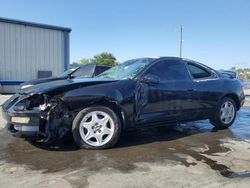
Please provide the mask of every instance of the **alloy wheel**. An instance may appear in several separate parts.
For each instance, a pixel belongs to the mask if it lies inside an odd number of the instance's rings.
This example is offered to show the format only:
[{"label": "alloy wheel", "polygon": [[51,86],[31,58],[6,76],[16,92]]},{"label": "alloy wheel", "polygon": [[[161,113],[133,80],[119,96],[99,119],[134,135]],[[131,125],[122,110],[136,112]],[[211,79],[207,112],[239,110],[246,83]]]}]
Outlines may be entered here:
[{"label": "alloy wheel", "polygon": [[221,107],[220,113],[220,117],[221,121],[225,124],[227,124],[232,123],[230,122],[234,119],[235,113],[235,108],[233,104],[231,103],[233,102],[227,101],[223,103]]},{"label": "alloy wheel", "polygon": [[92,111],[84,116],[82,119],[80,123],[79,130],[80,135],[84,142],[92,146],[102,146],[106,144],[106,143],[110,141],[114,133],[114,122],[110,115],[102,111]]}]

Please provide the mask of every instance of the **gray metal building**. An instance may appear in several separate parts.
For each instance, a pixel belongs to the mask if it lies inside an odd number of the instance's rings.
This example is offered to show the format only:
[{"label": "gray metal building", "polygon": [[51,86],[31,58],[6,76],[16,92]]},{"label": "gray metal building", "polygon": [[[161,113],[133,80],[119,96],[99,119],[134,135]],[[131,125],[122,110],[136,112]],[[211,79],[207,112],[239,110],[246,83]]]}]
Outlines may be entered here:
[{"label": "gray metal building", "polygon": [[24,81],[48,76],[57,76],[69,68],[69,36],[71,29],[67,28],[49,25],[35,23],[4,18],[0,18],[0,93],[11,93],[15,91],[19,84]]}]

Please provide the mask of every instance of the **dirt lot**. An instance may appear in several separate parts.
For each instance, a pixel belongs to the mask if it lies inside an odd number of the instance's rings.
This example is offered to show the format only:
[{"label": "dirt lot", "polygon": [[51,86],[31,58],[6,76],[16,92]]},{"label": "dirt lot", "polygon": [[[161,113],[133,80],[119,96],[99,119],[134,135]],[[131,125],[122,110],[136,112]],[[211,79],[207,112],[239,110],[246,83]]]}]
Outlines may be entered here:
[{"label": "dirt lot", "polygon": [[[61,144],[55,146],[41,145],[35,146],[26,141],[10,137],[4,129],[4,121],[0,115],[0,188],[11,187],[58,187],[62,188],[67,187],[109,187],[107,188],[128,187],[248,187],[250,183],[250,107],[244,107],[238,112],[238,116],[235,123],[230,129],[217,131],[210,125],[208,121],[200,121],[168,127],[146,129],[124,134],[115,148],[107,150],[98,151],[80,150],[75,146],[72,140],[68,140]],[[0,104],[10,96],[0,96]],[[249,105],[250,101],[245,104]]]}]

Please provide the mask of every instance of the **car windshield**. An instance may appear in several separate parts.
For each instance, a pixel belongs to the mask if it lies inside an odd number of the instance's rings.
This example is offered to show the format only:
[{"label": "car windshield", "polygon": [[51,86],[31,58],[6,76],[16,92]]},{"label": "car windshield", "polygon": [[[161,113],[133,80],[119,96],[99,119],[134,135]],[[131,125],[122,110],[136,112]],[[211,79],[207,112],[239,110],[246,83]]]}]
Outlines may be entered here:
[{"label": "car windshield", "polygon": [[150,63],[153,59],[147,58],[141,58],[139,59],[135,59],[127,61],[116,66],[111,68],[108,70],[97,76],[99,78],[105,78],[121,80],[128,79],[133,79],[144,67]]}]

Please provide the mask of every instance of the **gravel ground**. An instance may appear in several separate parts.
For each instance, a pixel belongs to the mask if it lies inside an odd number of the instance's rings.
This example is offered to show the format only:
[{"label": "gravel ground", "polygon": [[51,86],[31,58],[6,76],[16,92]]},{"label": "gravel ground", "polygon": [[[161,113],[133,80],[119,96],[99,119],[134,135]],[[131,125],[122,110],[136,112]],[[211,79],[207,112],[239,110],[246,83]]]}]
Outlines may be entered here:
[{"label": "gravel ground", "polygon": [[[98,187],[96,188],[138,187],[248,187],[250,183],[250,126],[249,122],[250,114],[250,107],[244,107],[239,111],[236,121],[230,129],[215,131],[208,121],[201,121],[182,124],[172,127],[153,128],[130,132],[123,135],[116,147],[112,149],[99,151],[79,150],[74,144],[72,140],[55,146],[40,144],[35,146],[21,139],[12,138],[3,128],[5,123],[0,115],[0,188],[31,187],[59,187],[63,188],[72,187]],[[6,95],[0,95],[0,104],[11,96]],[[246,101],[246,106],[250,105]]]}]

